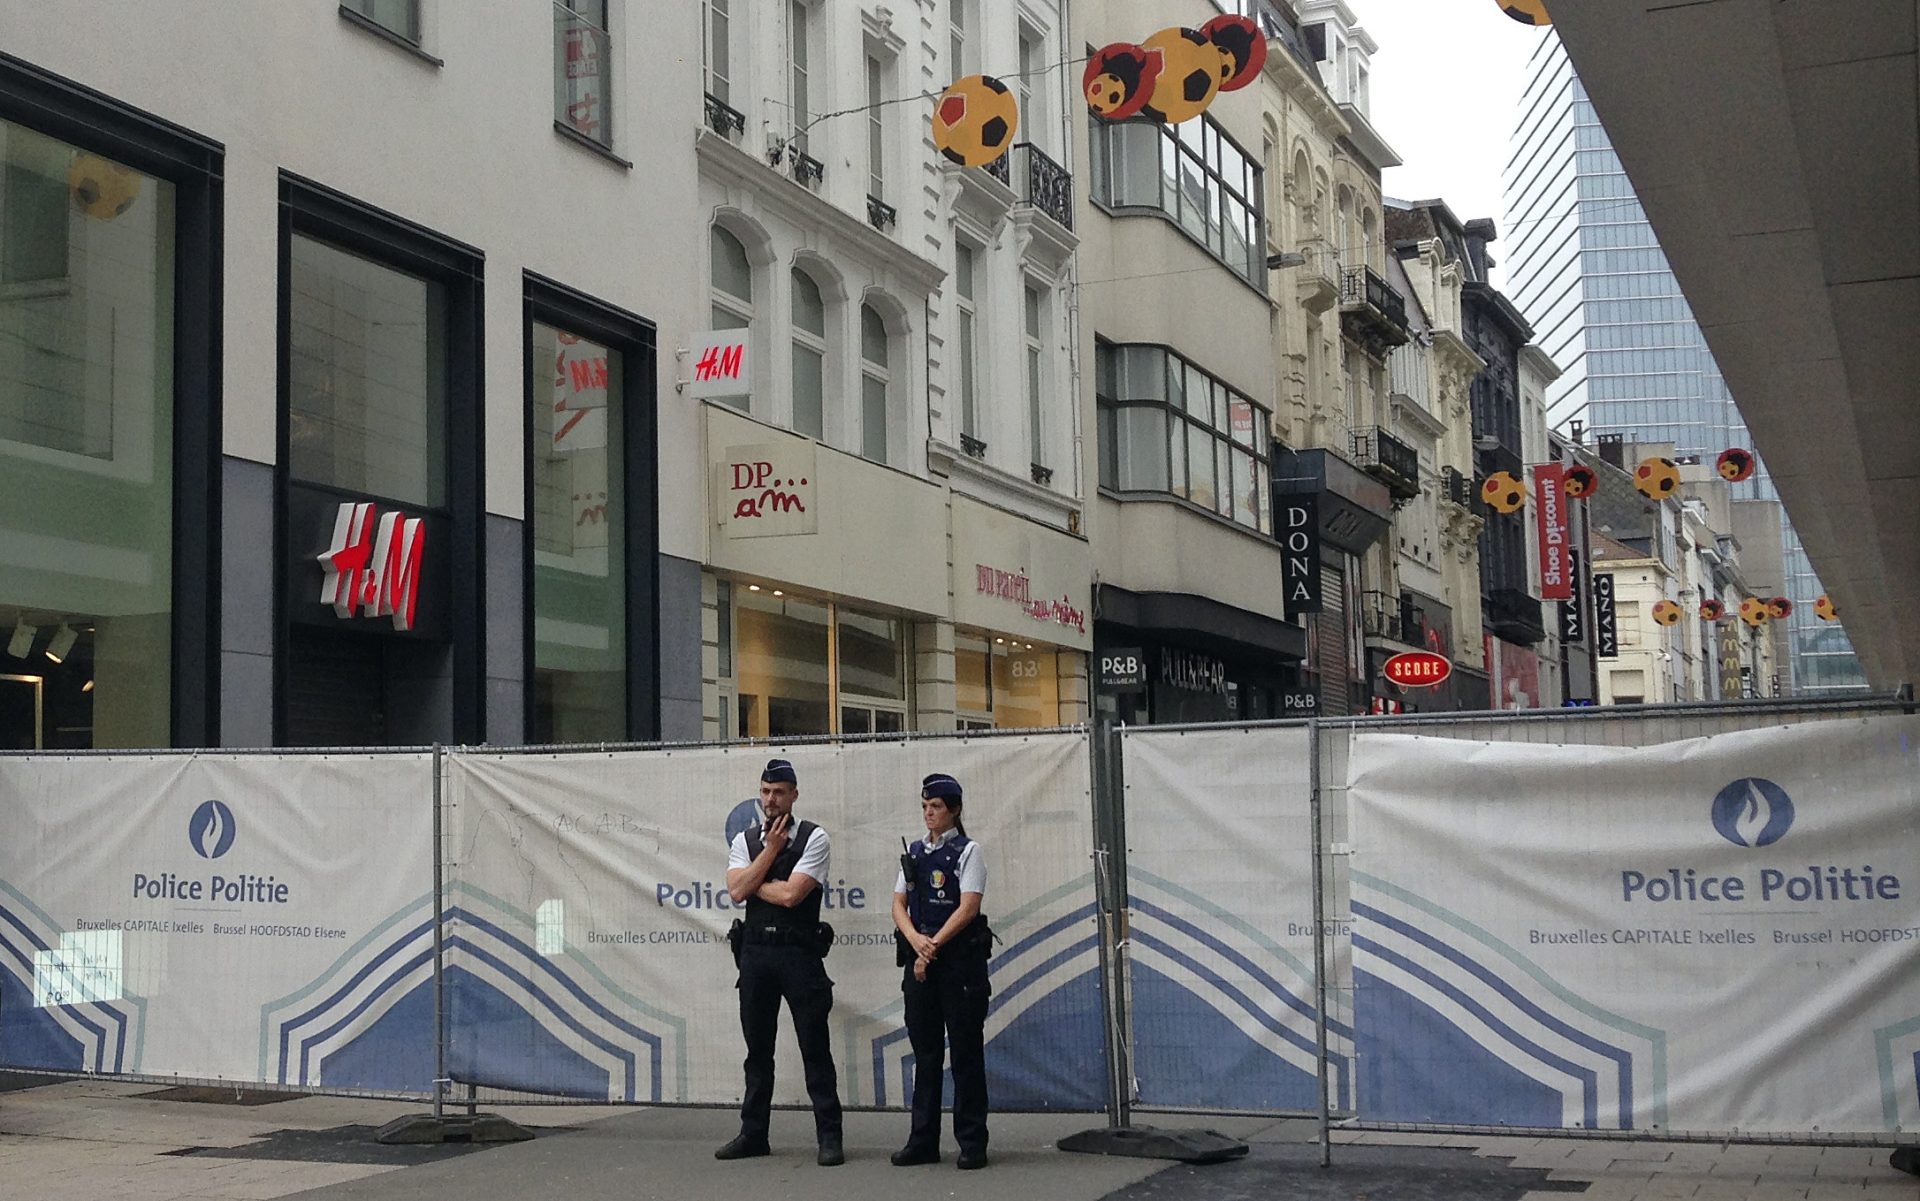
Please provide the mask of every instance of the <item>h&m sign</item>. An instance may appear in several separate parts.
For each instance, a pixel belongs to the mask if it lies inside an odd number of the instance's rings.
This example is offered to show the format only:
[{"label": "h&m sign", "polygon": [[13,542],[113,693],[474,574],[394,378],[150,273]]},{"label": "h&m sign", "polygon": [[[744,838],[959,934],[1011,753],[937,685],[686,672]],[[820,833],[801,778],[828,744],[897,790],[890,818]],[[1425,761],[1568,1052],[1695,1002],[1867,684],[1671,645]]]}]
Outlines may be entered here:
[{"label": "h&m sign", "polygon": [[1288,619],[1301,614],[1321,612],[1322,607],[1322,575],[1320,557],[1319,501],[1318,495],[1292,495],[1280,497],[1278,504],[1278,533],[1283,549],[1282,571],[1284,612]]},{"label": "h&m sign", "polygon": [[319,602],[330,607],[339,618],[390,617],[394,630],[413,630],[418,609],[422,563],[427,541],[424,520],[396,511],[380,513],[372,502],[349,502],[338,505],[332,540],[328,548],[316,557],[323,570]]}]

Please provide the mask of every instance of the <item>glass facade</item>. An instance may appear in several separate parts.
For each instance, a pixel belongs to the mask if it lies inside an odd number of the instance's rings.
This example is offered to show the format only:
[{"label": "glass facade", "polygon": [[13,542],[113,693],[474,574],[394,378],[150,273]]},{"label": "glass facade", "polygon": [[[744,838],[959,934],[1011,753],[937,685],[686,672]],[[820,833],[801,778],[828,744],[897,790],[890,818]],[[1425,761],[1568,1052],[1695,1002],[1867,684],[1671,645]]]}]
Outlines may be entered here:
[{"label": "glass facade", "polygon": [[962,730],[1001,728],[1044,728],[1059,725],[1059,666],[1057,650],[978,631],[956,632],[954,659],[956,688],[957,727]]},{"label": "glass facade", "polygon": [[533,323],[529,351],[533,366],[531,463],[534,627],[533,692],[529,736],[533,742],[618,741],[628,737],[624,459],[624,363],[619,351],[544,323]]},{"label": "glass facade", "polygon": [[772,588],[719,581],[720,664],[723,704],[731,709],[730,734],[741,737],[764,738],[822,734],[898,732],[912,726],[911,629],[904,619],[857,610],[837,603],[799,599]]},{"label": "glass facade", "polygon": [[171,184],[18,125],[0,122],[0,649],[0,749],[166,746],[171,742],[173,526],[174,501],[175,191]]},{"label": "glass facade", "polygon": [[1096,386],[1099,403],[1100,479],[1102,487],[1122,492],[1165,492],[1185,499],[1258,533],[1272,533],[1270,412],[1165,347],[1102,342],[1096,344]]},{"label": "glass facade", "polygon": [[1204,116],[1172,127],[1143,119],[1120,122],[1090,120],[1089,137],[1094,201],[1111,210],[1148,209],[1165,216],[1237,274],[1257,288],[1266,288],[1262,170],[1256,159],[1237,145],[1211,118]]},{"label": "glass facade", "polygon": [[[1505,179],[1509,294],[1534,327],[1537,343],[1565,372],[1547,393],[1548,424],[1558,429],[1579,418],[1592,434],[1619,434],[1636,443],[1671,442],[1680,455],[1699,455],[1709,462],[1728,446],[1752,447],[1752,439],[1621,164],[1559,40],[1549,34],[1535,51]],[[1789,523],[1784,529],[1785,586],[1796,607],[1790,622],[1791,678],[1783,671],[1782,690],[1809,693],[1858,690],[1866,685],[1843,629],[1815,618],[1811,606],[1822,590]],[[1735,499],[1778,499],[1764,468],[1734,490]]]}]

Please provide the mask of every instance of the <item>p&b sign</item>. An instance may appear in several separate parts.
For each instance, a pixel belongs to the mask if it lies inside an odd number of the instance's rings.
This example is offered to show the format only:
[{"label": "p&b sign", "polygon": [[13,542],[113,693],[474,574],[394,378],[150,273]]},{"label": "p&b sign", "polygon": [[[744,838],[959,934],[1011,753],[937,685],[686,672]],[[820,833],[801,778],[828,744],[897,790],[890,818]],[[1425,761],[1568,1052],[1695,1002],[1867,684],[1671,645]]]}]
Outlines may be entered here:
[{"label": "p&b sign", "polygon": [[1110,692],[1131,692],[1144,691],[1147,686],[1147,661],[1141,647],[1107,649],[1098,653],[1100,689]]}]

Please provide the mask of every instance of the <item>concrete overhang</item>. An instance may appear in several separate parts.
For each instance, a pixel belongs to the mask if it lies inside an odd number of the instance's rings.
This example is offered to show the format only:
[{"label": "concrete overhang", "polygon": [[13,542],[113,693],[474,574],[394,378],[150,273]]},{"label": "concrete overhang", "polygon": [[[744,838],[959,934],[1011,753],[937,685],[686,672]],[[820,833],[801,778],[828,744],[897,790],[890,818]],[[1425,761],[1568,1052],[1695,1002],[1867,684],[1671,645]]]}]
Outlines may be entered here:
[{"label": "concrete overhang", "polygon": [[1920,458],[1920,93],[1914,0],[1692,0],[1578,0],[1553,6],[1557,30],[1639,196],[1816,570],[1836,603],[1872,686],[1885,689],[1920,677],[1920,672]]}]

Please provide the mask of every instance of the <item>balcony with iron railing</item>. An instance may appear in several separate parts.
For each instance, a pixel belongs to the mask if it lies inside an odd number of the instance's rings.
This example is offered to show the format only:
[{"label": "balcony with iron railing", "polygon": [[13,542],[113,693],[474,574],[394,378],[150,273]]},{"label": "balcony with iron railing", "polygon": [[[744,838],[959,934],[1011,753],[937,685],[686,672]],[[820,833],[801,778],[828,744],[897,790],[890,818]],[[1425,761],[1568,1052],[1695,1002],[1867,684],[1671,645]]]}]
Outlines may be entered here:
[{"label": "balcony with iron railing", "polygon": [[894,207],[869,193],[867,197],[867,209],[868,221],[874,228],[882,230],[893,228],[897,222],[897,212]]},{"label": "balcony with iron railing", "polygon": [[1409,597],[1405,594],[1392,594],[1376,591],[1366,591],[1361,594],[1361,615],[1363,632],[1368,638],[1384,639],[1409,647],[1424,648],[1423,634],[1414,619]]},{"label": "balcony with iron railing", "polygon": [[1364,265],[1344,268],[1340,280],[1340,300],[1342,332],[1355,341],[1374,359],[1384,361],[1393,349],[1408,342],[1410,335],[1404,300],[1381,275]]},{"label": "balcony with iron railing", "polygon": [[1021,161],[1015,165],[1020,183],[1014,186],[1021,199],[1068,231],[1073,230],[1073,182],[1071,173],[1032,143],[1022,142],[1013,146],[1013,156],[1018,156]]},{"label": "balcony with iron railing", "polygon": [[705,94],[705,119],[708,126],[716,133],[731,140],[736,139],[745,132],[745,115],[720,98],[710,92]]},{"label": "balcony with iron railing", "polygon": [[1518,644],[1534,645],[1543,640],[1546,634],[1541,602],[1523,589],[1494,588],[1484,597],[1483,616],[1487,626],[1498,638]]},{"label": "balcony with iron railing", "polygon": [[1355,464],[1387,485],[1397,504],[1420,496],[1421,488],[1418,451],[1381,427],[1368,427],[1351,432],[1351,451]]},{"label": "balcony with iron railing", "polygon": [[1472,477],[1450,466],[1442,468],[1440,496],[1444,500],[1464,508],[1470,508],[1477,498],[1477,487]]}]

